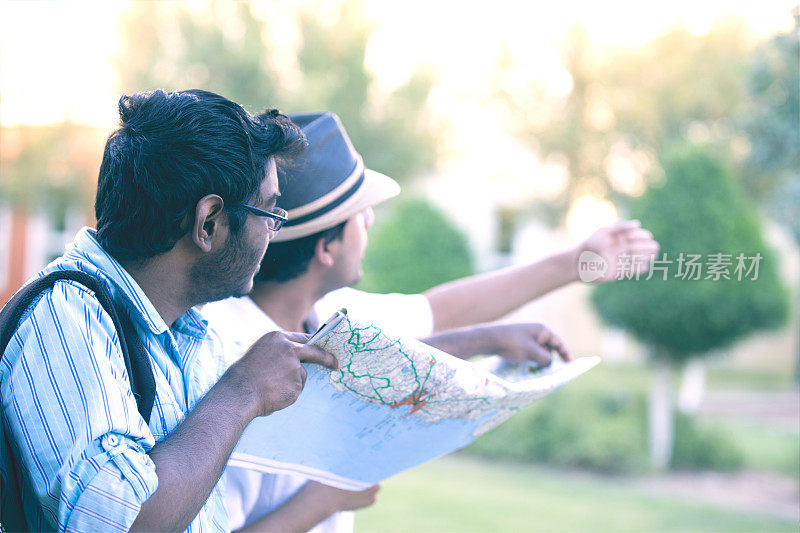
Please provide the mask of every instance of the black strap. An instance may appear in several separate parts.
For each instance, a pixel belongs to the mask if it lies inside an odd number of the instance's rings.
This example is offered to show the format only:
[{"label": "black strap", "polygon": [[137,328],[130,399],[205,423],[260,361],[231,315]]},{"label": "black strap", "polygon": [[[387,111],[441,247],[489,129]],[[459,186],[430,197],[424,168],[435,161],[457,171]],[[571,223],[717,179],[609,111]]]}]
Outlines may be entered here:
[{"label": "black strap", "polygon": [[96,278],[84,272],[78,271],[56,271],[32,282],[16,293],[0,312],[0,358],[4,352],[18,326],[20,319],[31,304],[42,292],[52,289],[57,280],[72,280],[90,289],[106,312],[110,315],[117,331],[132,391],[137,403],[138,411],[148,425],[154,401],[155,393],[155,381],[147,352],[128,314],[115,303],[105,285]]},{"label": "black strap", "polygon": [[[0,311],[0,359],[18,327],[21,317],[39,295],[53,287],[57,280],[72,280],[86,287],[92,291],[105,311],[110,315],[117,332],[132,392],[136,400],[138,411],[148,425],[155,398],[155,381],[147,352],[128,314],[114,302],[104,283],[89,274],[79,271],[56,271],[32,282],[18,291]],[[6,457],[6,467],[0,474],[0,533],[4,526],[9,531],[28,529],[21,514],[21,487],[16,486],[19,478],[18,468],[12,457]],[[4,434],[4,440],[0,445],[13,454],[8,433],[0,427],[0,433]],[[3,414],[0,409],[0,424],[4,425]],[[9,509],[17,509],[18,513],[8,513]],[[22,519],[24,523],[14,523],[14,519]]]}]

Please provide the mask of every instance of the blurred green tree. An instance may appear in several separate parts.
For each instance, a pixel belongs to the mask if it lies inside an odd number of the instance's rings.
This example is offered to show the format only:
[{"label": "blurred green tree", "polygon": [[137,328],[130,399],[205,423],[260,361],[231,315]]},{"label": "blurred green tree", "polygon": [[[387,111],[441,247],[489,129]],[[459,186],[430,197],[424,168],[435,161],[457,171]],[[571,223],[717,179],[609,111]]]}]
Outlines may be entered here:
[{"label": "blurred green tree", "polygon": [[126,93],[157,88],[169,89],[203,88],[220,93],[252,110],[259,110],[274,99],[276,91],[272,83],[274,76],[267,49],[262,44],[262,23],[253,17],[248,3],[236,3],[225,7],[213,2],[205,12],[192,12],[183,3],[161,2],[134,2],[122,17],[120,24],[122,43],[116,62],[121,89]]},{"label": "blurred green tree", "polygon": [[60,124],[45,126],[26,126],[6,127],[2,129],[3,148],[0,153],[0,202],[26,212],[42,210],[50,214],[53,221],[64,219],[59,215],[76,206],[89,215],[91,211],[96,175],[99,164],[105,132],[99,129],[65,122]]},{"label": "blurred green tree", "polygon": [[[417,69],[403,84],[386,94],[376,90],[374,76],[365,65],[367,45],[374,28],[365,16],[362,2],[344,2],[335,13],[326,10],[323,17],[314,5],[293,6],[289,17],[279,16],[264,21],[256,17],[249,2],[211,2],[206,10],[191,11],[184,5],[166,2],[134,2],[122,20],[123,46],[117,61],[122,90],[128,93],[160,87],[170,90],[197,87],[217,92],[255,111],[271,105],[287,113],[329,110],[340,116],[354,144],[370,167],[404,182],[435,165],[436,147],[424,109],[433,81],[429,72]],[[299,41],[294,47],[287,37],[287,26],[298,29]]]},{"label": "blurred green tree", "polygon": [[[747,79],[747,95],[746,104],[740,112],[741,127],[749,141],[750,148],[743,175],[744,186],[754,197],[768,204],[775,200],[775,192],[800,177],[800,98],[800,70],[797,65],[800,54],[800,6],[795,12],[795,27],[789,32],[777,35],[758,48],[751,57]],[[795,211],[780,221],[786,224],[800,244],[800,207],[795,202]]]},{"label": "blurred green tree", "polygon": [[[794,9],[794,28],[789,32],[777,35],[756,50],[751,61],[748,79],[748,98],[741,115],[741,126],[749,141],[750,151],[744,167],[743,182],[749,193],[769,211],[771,217],[788,229],[796,243],[800,246],[800,69],[797,64],[800,53],[800,5]],[[800,340],[798,340],[795,379],[800,385]],[[800,314],[797,306],[795,312]]]},{"label": "blurred green tree", "polygon": [[678,25],[647,43],[644,47],[616,52],[603,63],[600,76],[606,89],[608,105],[614,113],[615,129],[635,145],[649,147],[660,153],[670,146],[688,138],[693,141],[709,143],[727,149],[735,137],[736,131],[734,123],[736,113],[746,98],[746,77],[748,60],[754,46],[745,23],[740,21],[716,24],[708,33],[697,35]]},{"label": "blurred green tree", "polygon": [[[681,145],[663,156],[665,183],[651,187],[633,207],[633,213],[654,235],[661,245],[662,263],[655,263],[647,279],[630,279],[596,287],[591,299],[600,316],[609,324],[622,327],[650,346],[658,367],[651,406],[653,435],[662,435],[652,439],[655,466],[662,467],[668,465],[671,449],[671,410],[669,373],[671,363],[681,363],[715,349],[725,347],[758,329],[779,327],[786,320],[788,304],[786,293],[778,277],[775,257],[763,241],[757,212],[739,183],[732,176],[716,148],[699,145]],[[690,254],[699,254],[697,271],[688,261]],[[714,274],[714,264],[724,274]]]},{"label": "blurred green tree", "polygon": [[358,287],[363,290],[378,292],[420,293],[438,284],[473,274],[472,260],[466,236],[437,209],[424,199],[411,197],[394,202],[379,218],[370,232],[370,242],[364,258],[364,276]]},{"label": "blurred green tree", "polygon": [[[645,178],[658,176],[656,155],[672,144],[688,138],[721,146],[727,150],[736,139],[735,114],[747,95],[745,88],[747,57],[752,48],[745,26],[738,24],[716,25],[707,34],[697,35],[678,25],[641,47],[604,49],[592,43],[580,26],[572,29],[566,42],[563,64],[572,81],[571,91],[544,112],[533,112],[542,108],[539,101],[546,97],[541,89],[534,86],[515,96],[502,91],[500,97],[512,110],[518,133],[538,149],[542,158],[554,157],[564,162],[570,178],[558,198],[535,206],[552,225],[562,222],[569,208],[578,197],[586,195],[609,199],[624,208],[631,196],[637,196],[645,189]],[[622,162],[632,169],[641,183],[618,179],[614,164],[621,156],[627,160]]]}]

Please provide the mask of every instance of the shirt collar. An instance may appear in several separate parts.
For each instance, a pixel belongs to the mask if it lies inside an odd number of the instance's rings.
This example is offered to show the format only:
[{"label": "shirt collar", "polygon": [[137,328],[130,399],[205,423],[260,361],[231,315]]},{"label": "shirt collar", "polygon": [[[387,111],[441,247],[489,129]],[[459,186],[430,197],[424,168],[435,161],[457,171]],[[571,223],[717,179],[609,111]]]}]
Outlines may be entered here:
[{"label": "shirt collar", "polygon": [[[137,283],[117,261],[102,248],[95,238],[96,230],[84,226],[79,232],[65,254],[63,259],[85,261],[95,268],[83,270],[94,270],[93,274],[97,275],[111,282],[113,292],[121,293],[131,307],[136,310],[136,314],[145,325],[155,334],[161,334],[169,329],[167,325]],[[190,322],[198,323],[198,318],[189,319]]]},{"label": "shirt collar", "polygon": [[179,317],[173,325],[173,329],[187,335],[202,339],[206,336],[208,328],[208,321],[202,316],[200,312],[193,308],[192,308]]}]

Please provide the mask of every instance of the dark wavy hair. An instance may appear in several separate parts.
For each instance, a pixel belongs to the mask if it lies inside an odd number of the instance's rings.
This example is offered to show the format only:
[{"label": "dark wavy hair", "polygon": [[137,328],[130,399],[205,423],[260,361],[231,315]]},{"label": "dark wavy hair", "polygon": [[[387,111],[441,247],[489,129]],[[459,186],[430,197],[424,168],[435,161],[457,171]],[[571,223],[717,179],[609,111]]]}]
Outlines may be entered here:
[{"label": "dark wavy hair", "polygon": [[208,91],[196,90],[169,92],[156,90],[121,97],[119,102],[120,126],[107,140],[99,173],[95,208],[98,242],[117,259],[143,260],[169,251],[190,228],[196,203],[207,194],[218,194],[223,200],[233,234],[241,230],[245,217],[240,205],[256,200],[270,157],[280,161],[293,158],[301,152],[306,143],[302,130],[275,109],[267,111],[256,118],[234,102]]}]

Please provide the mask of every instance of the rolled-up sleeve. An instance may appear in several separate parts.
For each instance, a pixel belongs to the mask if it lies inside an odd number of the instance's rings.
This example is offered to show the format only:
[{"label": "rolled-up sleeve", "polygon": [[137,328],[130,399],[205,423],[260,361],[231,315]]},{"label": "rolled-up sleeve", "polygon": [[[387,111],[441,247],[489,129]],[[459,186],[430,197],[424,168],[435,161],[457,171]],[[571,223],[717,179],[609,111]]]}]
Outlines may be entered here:
[{"label": "rolled-up sleeve", "polygon": [[67,523],[67,531],[109,531],[114,530],[127,531],[137,516],[142,503],[155,491],[157,484],[154,465],[149,457],[139,445],[127,438],[110,432],[100,439],[104,451],[87,462],[85,490],[79,492],[79,496]]},{"label": "rolled-up sleeve", "polygon": [[143,502],[157,489],[158,481],[154,465],[147,453],[154,444],[154,438],[139,412],[130,387],[115,328],[110,318],[88,290],[68,282],[58,282],[52,292],[44,295],[21,324],[5,353],[2,386],[2,404],[8,431],[14,443],[14,454],[26,480],[26,496],[31,497],[48,529],[63,531],[126,531],[136,518]]}]

